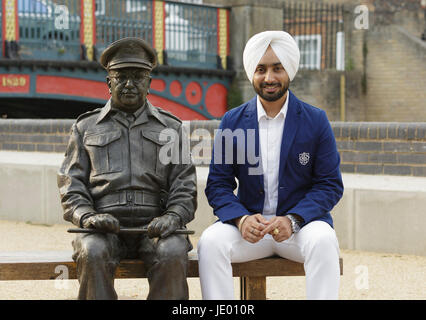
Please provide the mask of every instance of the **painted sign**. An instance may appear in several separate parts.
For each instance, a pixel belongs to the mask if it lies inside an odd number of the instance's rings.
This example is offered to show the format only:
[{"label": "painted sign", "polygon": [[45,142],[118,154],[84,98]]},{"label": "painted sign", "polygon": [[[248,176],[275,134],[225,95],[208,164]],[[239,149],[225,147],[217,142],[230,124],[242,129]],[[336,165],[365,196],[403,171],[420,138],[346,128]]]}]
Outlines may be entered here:
[{"label": "painted sign", "polygon": [[29,75],[17,74],[0,74],[0,92],[5,93],[29,93],[30,85],[30,77]]}]

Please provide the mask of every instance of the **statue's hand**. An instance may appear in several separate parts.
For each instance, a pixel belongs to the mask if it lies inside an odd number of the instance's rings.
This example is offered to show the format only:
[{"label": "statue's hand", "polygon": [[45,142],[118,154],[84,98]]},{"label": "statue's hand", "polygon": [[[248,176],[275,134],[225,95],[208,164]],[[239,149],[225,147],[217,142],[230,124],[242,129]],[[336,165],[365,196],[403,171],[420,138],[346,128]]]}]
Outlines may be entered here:
[{"label": "statue's hand", "polygon": [[82,224],[83,228],[92,228],[100,230],[111,233],[118,233],[120,229],[120,225],[118,220],[113,216],[109,214],[97,214],[87,217],[89,218],[84,219]]},{"label": "statue's hand", "polygon": [[168,236],[181,226],[181,221],[180,217],[175,214],[171,213],[167,213],[159,217],[154,218],[148,226],[148,237],[150,238],[159,237],[164,238]]}]

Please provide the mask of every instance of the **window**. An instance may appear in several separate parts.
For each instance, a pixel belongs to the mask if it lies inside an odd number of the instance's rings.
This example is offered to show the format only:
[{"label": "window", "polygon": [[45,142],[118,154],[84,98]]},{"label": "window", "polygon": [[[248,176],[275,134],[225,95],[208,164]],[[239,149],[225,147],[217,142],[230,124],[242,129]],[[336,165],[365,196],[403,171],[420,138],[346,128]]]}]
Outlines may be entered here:
[{"label": "window", "polygon": [[294,37],[296,41],[300,51],[300,68],[307,69],[321,69],[321,35],[316,34],[314,35],[300,35]]},{"label": "window", "polygon": [[105,15],[105,0],[95,0],[95,15]]},{"label": "window", "polygon": [[135,0],[126,0],[126,12],[132,12],[145,11],[147,10],[147,6],[141,1]]},{"label": "window", "polygon": [[204,2],[201,0],[174,0],[177,2],[187,3],[194,4],[201,4]]},{"label": "window", "polygon": [[52,8],[45,3],[47,2],[40,0],[18,0],[18,12],[20,16],[36,16],[38,15],[51,16],[52,12]]}]

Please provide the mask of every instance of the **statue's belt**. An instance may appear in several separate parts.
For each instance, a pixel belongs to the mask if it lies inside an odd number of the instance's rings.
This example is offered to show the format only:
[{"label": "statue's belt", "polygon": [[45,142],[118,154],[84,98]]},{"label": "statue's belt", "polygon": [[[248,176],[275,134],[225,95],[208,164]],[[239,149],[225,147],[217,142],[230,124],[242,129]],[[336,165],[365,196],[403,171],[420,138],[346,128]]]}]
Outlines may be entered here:
[{"label": "statue's belt", "polygon": [[137,205],[153,206],[157,207],[162,206],[165,200],[159,194],[155,194],[143,191],[135,190],[126,190],[124,191],[116,192],[105,196],[95,201],[96,208],[105,208],[114,206]]}]

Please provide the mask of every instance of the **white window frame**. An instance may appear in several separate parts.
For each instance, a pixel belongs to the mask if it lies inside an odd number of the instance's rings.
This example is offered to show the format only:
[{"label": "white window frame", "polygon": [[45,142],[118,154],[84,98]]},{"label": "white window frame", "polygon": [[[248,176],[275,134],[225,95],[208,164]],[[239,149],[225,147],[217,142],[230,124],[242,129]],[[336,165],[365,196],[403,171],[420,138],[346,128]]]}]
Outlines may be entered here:
[{"label": "white window frame", "polygon": [[196,4],[203,4],[203,0],[174,0],[174,1],[183,3]]},{"label": "white window frame", "polygon": [[[301,55],[300,64],[300,68],[313,69],[321,70],[321,42],[322,38],[320,34],[313,34],[311,35],[297,35],[293,37],[296,41],[298,45]],[[300,44],[301,41],[308,41],[317,41],[317,47],[315,51],[316,52],[309,52],[310,61],[308,63],[302,64],[302,55],[306,54],[306,52],[302,52],[303,48]],[[311,50],[309,47],[307,50]]]},{"label": "white window frame", "polygon": [[147,9],[146,5],[134,0],[126,0],[126,12],[128,13],[135,12],[146,11]]},{"label": "white window frame", "polygon": [[345,39],[343,30],[336,33],[336,70],[343,71],[345,70]]},{"label": "white window frame", "polygon": [[19,11],[19,6],[18,9],[18,16],[21,17],[52,17],[52,12],[53,12],[52,8],[52,4],[47,3],[47,1],[43,0],[33,0],[39,3],[47,9],[47,12],[23,12]]},{"label": "white window frame", "polygon": [[[105,0],[95,0],[95,15],[105,15]],[[97,4],[97,8],[96,6]]]}]

